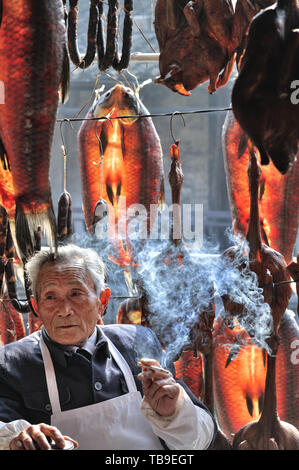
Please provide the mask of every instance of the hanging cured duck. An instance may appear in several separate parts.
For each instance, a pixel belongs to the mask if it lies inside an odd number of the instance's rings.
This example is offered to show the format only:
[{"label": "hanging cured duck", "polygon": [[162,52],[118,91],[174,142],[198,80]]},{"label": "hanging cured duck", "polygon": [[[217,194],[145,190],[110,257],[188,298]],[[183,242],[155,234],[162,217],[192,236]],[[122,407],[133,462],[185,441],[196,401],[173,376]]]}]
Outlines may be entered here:
[{"label": "hanging cured duck", "polygon": [[239,75],[235,82],[232,93],[232,105],[235,116],[244,131],[259,150],[262,165],[267,165],[271,160],[280,173],[285,174],[291,168],[298,151],[299,125],[299,108],[292,100],[292,83],[298,79],[299,47],[299,8],[297,0],[279,0],[275,7],[270,7],[256,16],[252,21],[248,35],[248,40]]},{"label": "hanging cured duck", "polygon": [[260,9],[272,4],[273,0],[238,0],[235,11],[231,0],[157,0],[155,12],[155,30],[160,52],[159,60],[160,76],[155,82],[164,85],[173,91],[185,95],[190,95],[190,90],[209,80],[208,92],[213,93],[219,88],[227,84],[233,70],[236,55],[239,64],[246,42],[246,33],[252,18]]}]

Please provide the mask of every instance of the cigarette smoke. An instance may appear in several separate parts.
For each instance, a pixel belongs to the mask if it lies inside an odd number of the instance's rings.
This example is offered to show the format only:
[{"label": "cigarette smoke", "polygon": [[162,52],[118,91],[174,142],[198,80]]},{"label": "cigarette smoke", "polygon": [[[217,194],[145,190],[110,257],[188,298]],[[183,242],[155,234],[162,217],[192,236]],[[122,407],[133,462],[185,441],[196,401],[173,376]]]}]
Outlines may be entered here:
[{"label": "cigarette smoke", "polygon": [[[153,248],[149,241],[138,257],[139,272],[144,288],[147,293],[151,315],[149,320],[150,326],[155,332],[165,348],[164,366],[178,358],[182,350],[190,344],[190,332],[193,326],[197,323],[200,316],[208,309],[211,302],[219,303],[222,296],[228,296],[230,300],[240,306],[239,312],[234,310],[234,314],[241,325],[247,332],[256,345],[271,352],[267,343],[267,339],[272,331],[272,319],[270,306],[264,302],[262,289],[258,287],[258,282],[256,274],[250,270],[249,259],[249,251],[247,241],[241,238],[237,240],[234,237],[234,257],[232,261],[220,256],[213,256],[207,253],[194,251],[183,258],[183,264],[179,265],[177,257],[178,249],[170,242],[165,242],[160,248],[158,253],[153,254]],[[216,316],[221,314],[227,317],[230,315],[222,309],[219,314],[216,309]],[[171,259],[170,263],[165,263],[165,259]]]},{"label": "cigarette smoke", "polygon": [[[139,240],[131,240],[132,246],[138,246],[136,260],[138,266],[136,275],[147,295],[150,314],[149,325],[156,334],[164,349],[162,357],[154,357],[154,352],[149,343],[136,344],[138,358],[147,357],[153,357],[159,361],[163,367],[169,367],[169,363],[176,361],[183,349],[190,345],[190,332],[202,313],[208,309],[211,302],[222,305],[221,296],[228,296],[231,301],[240,305],[240,310],[234,313],[241,326],[245,329],[255,344],[271,353],[267,341],[272,329],[272,319],[270,307],[264,301],[262,289],[258,287],[257,275],[250,270],[248,245],[246,240],[242,238],[237,239],[228,231],[230,241],[234,247],[234,258],[230,260],[218,254],[212,253],[211,246],[203,246],[201,250],[194,248],[185,254],[181,264],[178,258],[179,247],[175,246],[170,240],[153,241],[149,239],[141,246]],[[103,259],[107,262],[109,250],[109,241],[98,240],[87,236],[84,240],[81,235],[79,240],[73,240],[79,245],[94,248]],[[115,272],[122,270],[110,262],[109,277],[109,283],[119,288],[119,278],[114,283]],[[216,309],[216,317],[220,315],[229,316],[223,309]]]}]

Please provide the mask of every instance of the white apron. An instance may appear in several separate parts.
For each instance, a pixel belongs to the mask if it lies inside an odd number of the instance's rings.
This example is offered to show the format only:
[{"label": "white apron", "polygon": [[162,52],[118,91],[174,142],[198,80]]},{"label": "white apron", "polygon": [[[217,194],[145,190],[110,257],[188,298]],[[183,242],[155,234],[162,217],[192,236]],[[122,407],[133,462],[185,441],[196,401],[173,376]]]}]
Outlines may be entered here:
[{"label": "white apron", "polygon": [[158,438],[153,432],[150,424],[143,415],[140,408],[142,399],[141,394],[137,390],[133,375],[129,366],[124,358],[111,341],[107,338],[111,354],[124,375],[129,393],[103,402],[61,412],[54,366],[48,349],[41,335],[40,345],[44,363],[48,392],[52,409],[51,424],[59,429],[63,435],[68,435],[78,442],[80,450],[149,450],[164,449]]}]

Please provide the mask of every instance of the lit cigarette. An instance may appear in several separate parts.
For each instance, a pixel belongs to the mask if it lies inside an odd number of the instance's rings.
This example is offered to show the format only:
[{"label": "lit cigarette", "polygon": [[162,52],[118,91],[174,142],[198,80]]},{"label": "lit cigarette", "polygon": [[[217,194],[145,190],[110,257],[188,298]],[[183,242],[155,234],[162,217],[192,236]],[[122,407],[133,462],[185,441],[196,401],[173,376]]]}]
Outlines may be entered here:
[{"label": "lit cigarette", "polygon": [[144,367],[146,367],[151,370],[161,372],[168,375],[172,375],[171,372],[164,368],[153,365],[149,365],[143,364],[139,362],[138,365]]},{"label": "lit cigarette", "polygon": [[164,373],[168,375],[171,375],[171,372],[161,367],[156,366],[152,365],[148,367],[150,369],[154,371],[158,371]]}]

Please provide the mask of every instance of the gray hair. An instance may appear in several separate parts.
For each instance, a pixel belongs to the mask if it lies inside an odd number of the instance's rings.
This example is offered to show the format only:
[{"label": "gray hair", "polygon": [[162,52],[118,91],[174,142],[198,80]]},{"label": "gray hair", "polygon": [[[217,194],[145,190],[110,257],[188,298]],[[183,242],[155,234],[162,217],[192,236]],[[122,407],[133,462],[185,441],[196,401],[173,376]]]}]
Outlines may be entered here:
[{"label": "gray hair", "polygon": [[39,274],[42,267],[46,262],[55,262],[61,264],[77,259],[82,260],[86,269],[90,274],[94,284],[96,294],[99,296],[101,291],[105,286],[105,264],[97,253],[97,252],[89,248],[82,248],[72,244],[58,246],[56,254],[48,248],[45,248],[33,255],[26,264],[26,271],[31,283],[31,288],[33,296],[37,299],[37,294],[36,290]]}]

